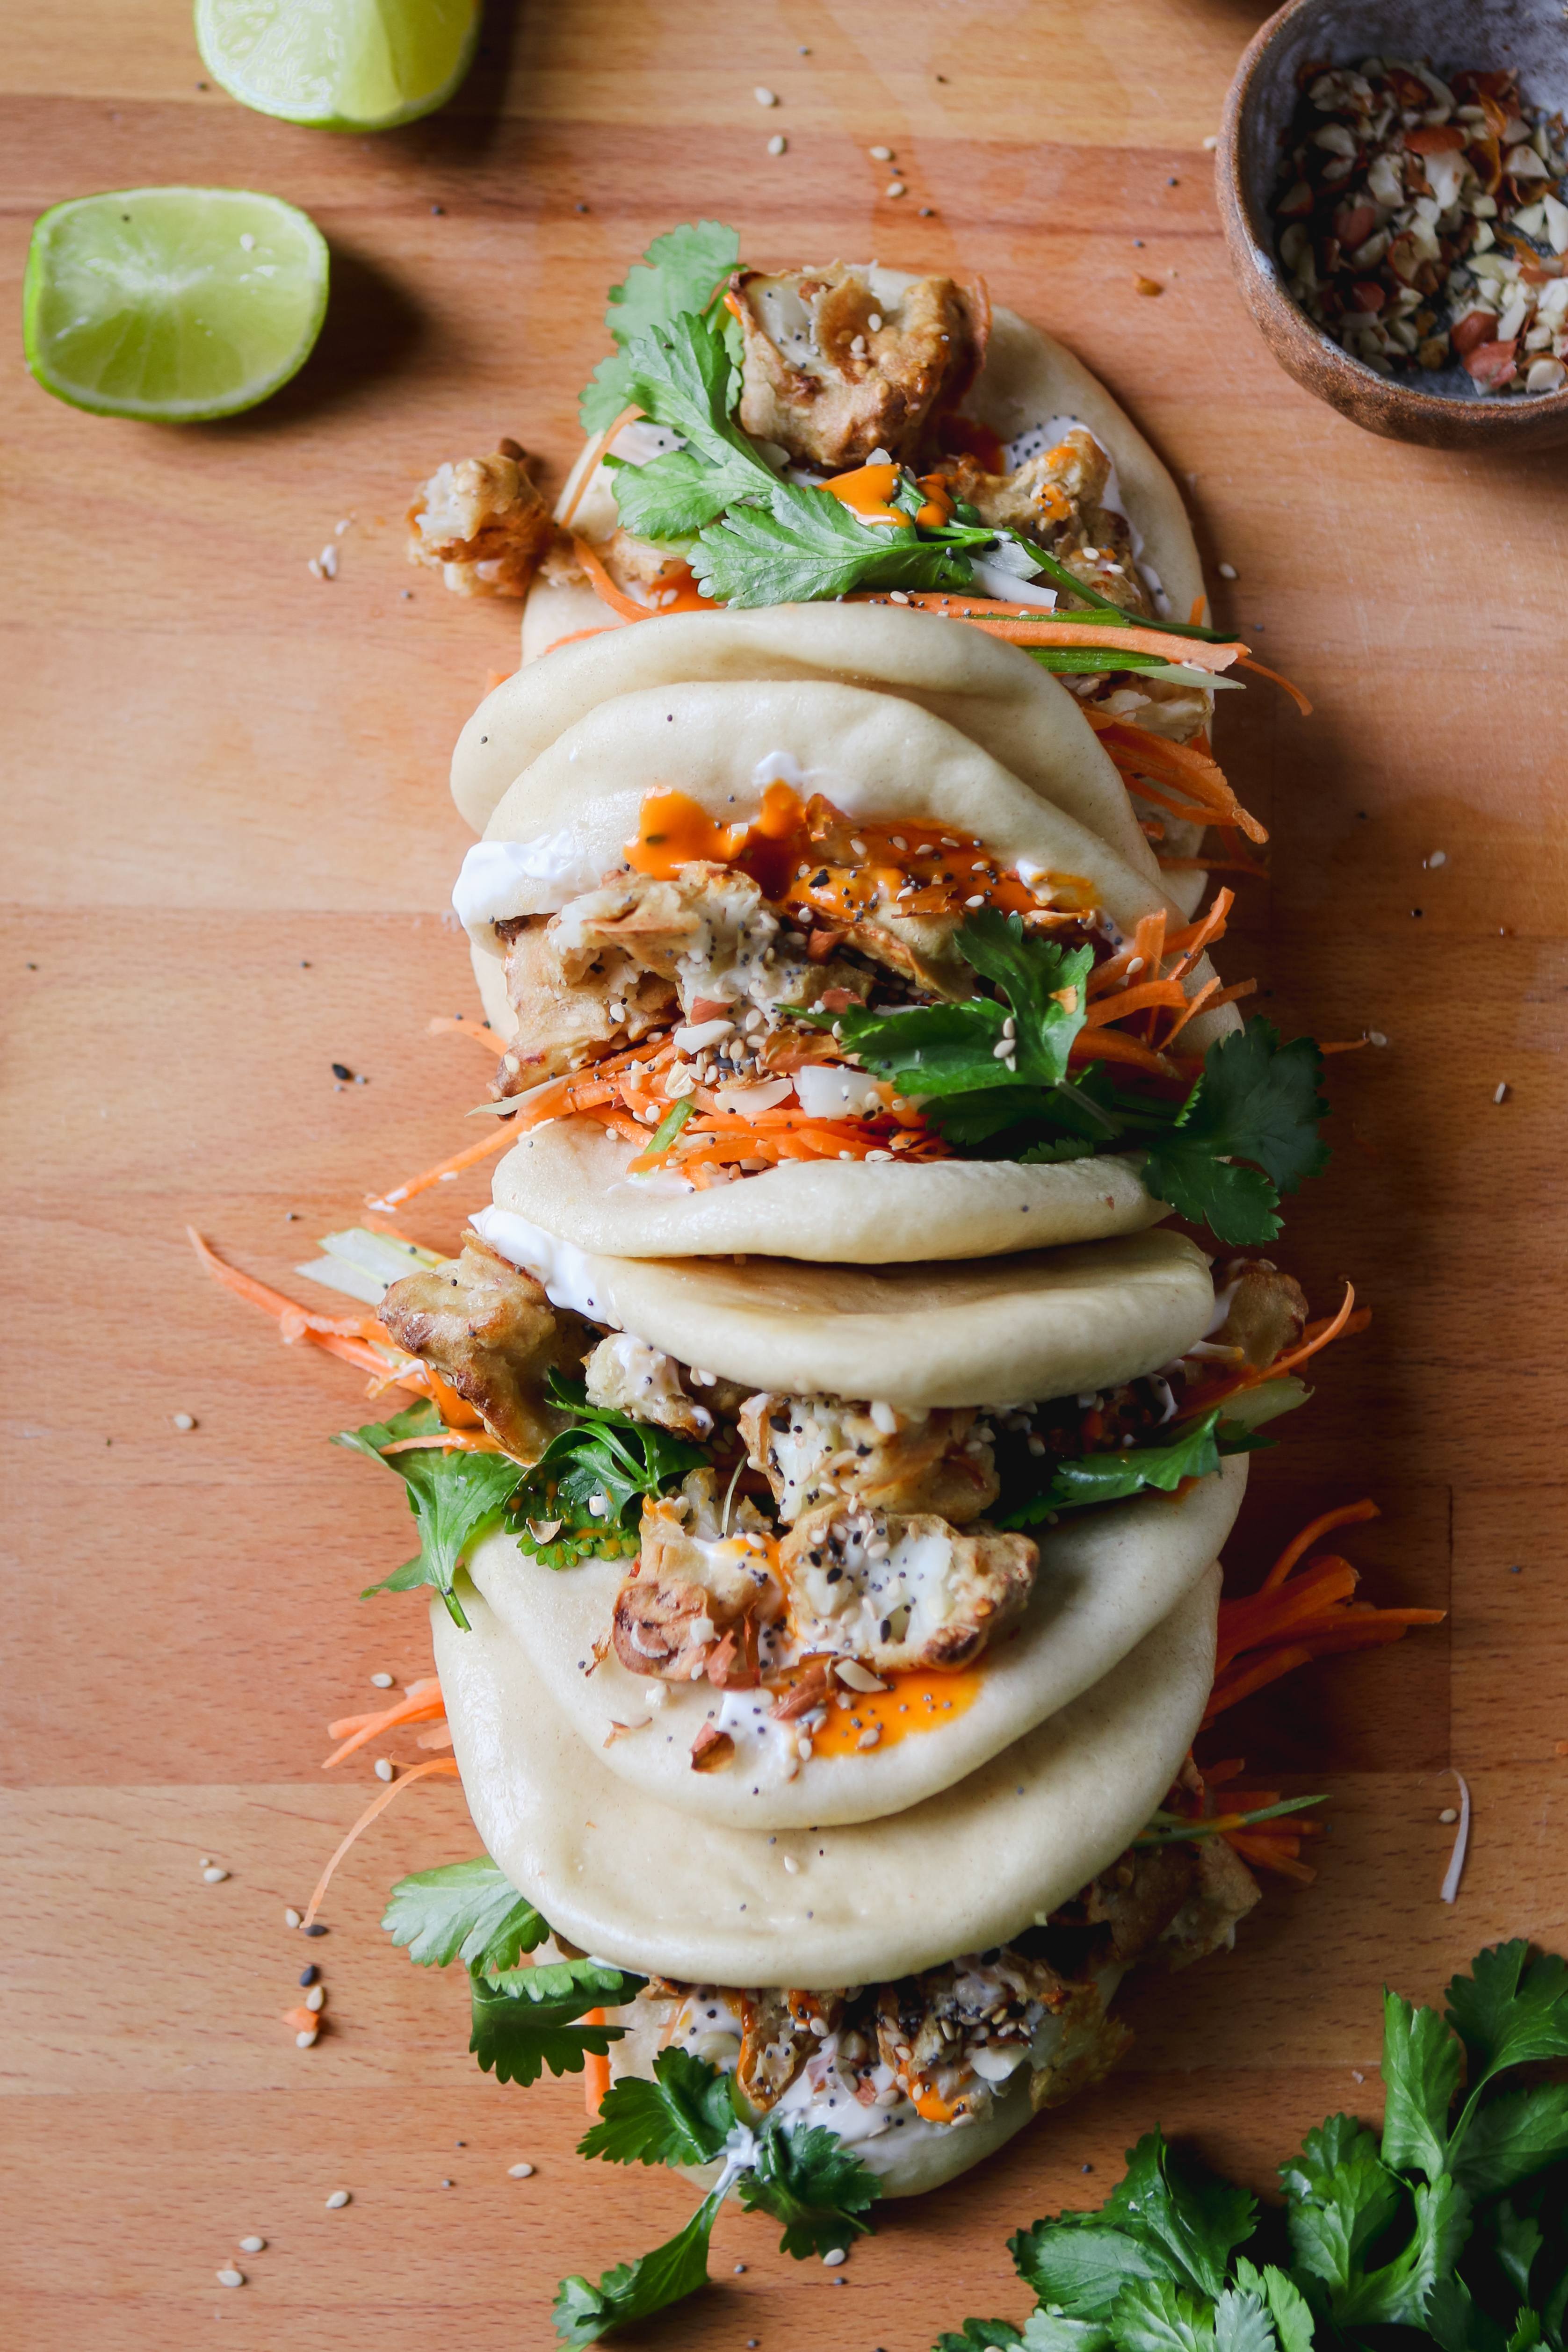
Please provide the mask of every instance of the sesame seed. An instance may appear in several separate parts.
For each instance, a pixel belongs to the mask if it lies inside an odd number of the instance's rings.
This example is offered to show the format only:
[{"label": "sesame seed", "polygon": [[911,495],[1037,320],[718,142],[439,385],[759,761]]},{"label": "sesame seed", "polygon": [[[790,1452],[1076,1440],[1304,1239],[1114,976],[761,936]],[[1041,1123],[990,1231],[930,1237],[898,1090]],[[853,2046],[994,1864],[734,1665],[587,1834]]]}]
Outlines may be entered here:
[{"label": "sesame seed", "polygon": [[295,2036],[296,2047],[302,2050],[313,2047],[318,2036],[316,2028],[301,2029]]},{"label": "sesame seed", "polygon": [[317,1938],[323,1937],[328,1933],[327,1926],[318,1921],[304,1927],[302,1932],[307,1937]]},{"label": "sesame seed", "polygon": [[868,151],[870,159],[881,163],[892,162],[893,151],[886,145],[874,145]]},{"label": "sesame seed", "polygon": [[1379,1031],[1373,1030],[1366,1033],[1368,1042],[1375,1047],[1386,1047],[1389,1042],[1386,1034]]},{"label": "sesame seed", "polygon": [[329,543],[316,559],[320,575],[330,581],[337,576],[339,565],[338,549],[334,543]]},{"label": "sesame seed", "polygon": [[345,2189],[340,2189],[331,2193],[325,2200],[326,2210],[342,2210],[351,2203],[351,2192]]},{"label": "sesame seed", "polygon": [[285,1926],[291,1929],[298,1929],[301,1924],[301,1915],[291,1906],[286,1908],[284,1913]]},{"label": "sesame seed", "polygon": [[1228,562],[1221,562],[1217,567],[1220,577],[1227,581],[1234,581],[1237,579],[1238,574],[1236,567]]},{"label": "sesame seed", "polygon": [[531,2163],[524,2161],[513,2165],[508,2168],[510,2179],[526,2179],[533,2176],[535,2168]]},{"label": "sesame seed", "polygon": [[310,2012],[319,2012],[324,2004],[325,1995],[325,1988],[318,1982],[307,1993],[304,2005]]},{"label": "sesame seed", "polygon": [[188,1412],[181,1412],[173,1415],[173,1424],[178,1430],[184,1432],[194,1430],[197,1425],[195,1417]]},{"label": "sesame seed", "polygon": [[779,102],[775,93],[764,86],[755,86],[753,92],[755,101],[763,108],[771,108],[776,106]]},{"label": "sesame seed", "polygon": [[216,2274],[216,2280],[219,2284],[227,2288],[236,2288],[243,2286],[246,2283],[245,2274],[237,2268],[226,2267],[218,2270]]},{"label": "sesame seed", "polygon": [[1433,869],[1439,868],[1447,864],[1447,853],[1441,849],[1432,852],[1425,862],[1427,867]]},{"label": "sesame seed", "polygon": [[210,1864],[203,1869],[202,1875],[205,1883],[211,1885],[222,1883],[229,1877],[229,1872],[221,1865]]},{"label": "sesame seed", "polygon": [[239,2251],[249,2255],[257,2254],[265,2249],[266,2240],[259,2235],[248,2235],[238,2242]]},{"label": "sesame seed", "polygon": [[372,1686],[381,1689],[387,1689],[393,1686],[395,1678],[389,1672],[376,1672],[370,1676]]},{"label": "sesame seed", "polygon": [[1453,1825],[1458,1819],[1458,1813],[1457,1809],[1452,1807],[1444,1808],[1439,1813],[1438,1818],[1439,1822],[1444,1825]]},{"label": "sesame seed", "polygon": [[733,2266],[733,2275],[744,2275],[747,2265],[742,2262],[737,2262]]},{"label": "sesame seed", "polygon": [[1211,133],[1205,135],[1201,142],[1204,150],[1209,152],[1216,152],[1219,144],[1219,140],[1217,134]]},{"label": "sesame seed", "polygon": [[452,2189],[453,2183],[449,2177],[442,2177],[439,2185],[444,2189]]},{"label": "sesame seed", "polygon": [[1492,1098],[1495,1105],[1500,1105],[1507,1099],[1510,1093],[1510,1087],[1507,1082],[1500,1082],[1496,1088]]},{"label": "sesame seed", "polygon": [[395,1768],[390,1759],[384,1757],[376,1759],[374,1768],[375,1778],[384,1782],[390,1782],[395,1775]]},{"label": "sesame seed", "polygon": [[787,140],[783,133],[775,133],[767,142],[767,151],[770,155],[780,156],[787,152]]},{"label": "sesame seed", "polygon": [[898,198],[902,196],[906,192],[905,183],[895,180],[889,183],[885,192],[886,195],[889,198]]},{"label": "sesame seed", "polygon": [[838,2247],[826,2252],[822,2257],[824,2267],[836,2267],[844,2263],[847,2260],[847,2250]]},{"label": "sesame seed", "polygon": [[309,1963],[300,1973],[298,1981],[303,1987],[309,1987],[317,1981],[319,1971],[314,1963]]}]

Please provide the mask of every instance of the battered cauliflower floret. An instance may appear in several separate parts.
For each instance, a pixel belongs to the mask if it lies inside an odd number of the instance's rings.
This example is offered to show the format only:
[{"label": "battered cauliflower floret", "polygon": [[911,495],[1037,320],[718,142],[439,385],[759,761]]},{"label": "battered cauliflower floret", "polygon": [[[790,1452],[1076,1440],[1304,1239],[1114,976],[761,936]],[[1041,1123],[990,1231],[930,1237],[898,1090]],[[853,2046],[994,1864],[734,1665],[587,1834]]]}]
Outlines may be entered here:
[{"label": "battered cauliflower floret", "polygon": [[552,1308],[542,1286],[476,1235],[469,1235],[458,1258],[397,1282],[387,1290],[379,1310],[380,1319],[397,1344],[433,1366],[451,1387],[479,1412],[490,1433],[524,1462],[536,1459],[561,1423],[562,1415],[542,1402],[548,1370],[571,1369],[574,1343],[579,1362],[585,1327],[576,1316]]},{"label": "battered cauliflower floret", "polygon": [[755,1681],[754,1625],[773,1622],[782,1612],[783,1595],[772,1571],[767,1523],[744,1498],[731,1505],[727,1531],[719,1513],[715,1471],[705,1467],[688,1474],[678,1494],[645,1501],[641,1524],[641,1547],[637,1570],[623,1582],[615,1603],[612,1639],[616,1656],[628,1670],[641,1675],[678,1681],[696,1679],[706,1672],[716,1683]]},{"label": "battered cauliflower floret", "polygon": [[968,454],[943,459],[941,469],[953,496],[975,507],[983,521],[1012,530],[1043,547],[1079,579],[1127,611],[1148,615],[1152,609],[1135,565],[1130,523],[1121,512],[1105,503],[1111,459],[1087,427],[1074,426],[1058,442],[1008,474],[991,474]]},{"label": "battered cauliflower floret", "polygon": [[775,1398],[759,1394],[742,1407],[739,1423],[752,1459],[767,1477],[786,1524],[826,1502],[852,1502],[899,1513],[934,1513],[955,1525],[979,1518],[1000,1492],[988,1432],[980,1433],[973,1409],[931,1411],[922,1418],[900,1413],[885,1405],[863,1408],[824,1396]]},{"label": "battered cauliflower floret", "polygon": [[620,1041],[633,1045],[674,1014],[678,1001],[669,981],[637,965],[626,950],[611,947],[573,958],[573,977],[563,977],[558,938],[548,921],[526,918],[495,927],[506,947],[504,968],[507,995],[517,1015],[517,1029],[502,1062],[500,1092],[508,1097],[575,1066],[589,1049]]},{"label": "battered cauliflower floret", "polygon": [[447,588],[464,595],[523,596],[554,527],[541,493],[528,475],[526,453],[514,442],[505,441],[495,455],[443,464],[426,484],[408,511],[410,562],[441,571]]},{"label": "battered cauliflower floret", "polygon": [[899,459],[914,457],[928,423],[939,409],[955,405],[978,371],[990,320],[984,296],[942,276],[919,278],[900,289],[879,272],[838,264],[774,276],[742,270],[731,281],[730,299],[744,338],[740,421],[747,434],[782,446],[795,461],[831,472],[862,465],[879,447]]},{"label": "battered cauliflower floret", "polygon": [[816,1003],[832,981],[825,967],[780,944],[783,927],[754,881],[742,870],[713,863],[693,861],[668,880],[628,874],[572,901],[548,922],[546,937],[563,982],[572,987],[607,952],[622,953],[631,965],[675,984],[682,1012],[689,1014],[699,1001],[710,1005],[750,1003],[763,1009]]},{"label": "battered cauliflower floret", "polygon": [[703,1438],[713,1429],[713,1413],[694,1402],[682,1388],[680,1367],[672,1357],[628,1333],[616,1331],[604,1339],[585,1361],[586,1397],[593,1405],[617,1410],[690,1439]]},{"label": "battered cauliflower floret", "polygon": [[916,1668],[951,1670],[973,1663],[992,1638],[1019,1619],[1033,1590],[1038,1559],[1037,1547],[1028,1538],[980,1526],[964,1534],[933,1513],[901,1515],[830,1502],[805,1514],[779,1546],[778,1567],[795,1640],[805,1652],[857,1658],[881,1674]]}]

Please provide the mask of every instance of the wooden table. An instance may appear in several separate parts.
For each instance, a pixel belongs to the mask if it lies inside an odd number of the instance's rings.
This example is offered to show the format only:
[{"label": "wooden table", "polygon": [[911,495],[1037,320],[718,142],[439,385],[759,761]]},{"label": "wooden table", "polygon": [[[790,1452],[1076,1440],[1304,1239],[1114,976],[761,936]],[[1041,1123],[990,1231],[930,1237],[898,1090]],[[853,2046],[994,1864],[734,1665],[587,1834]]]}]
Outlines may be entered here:
[{"label": "wooden table", "polygon": [[[1258,971],[1284,1028],[1390,1041],[1332,1066],[1334,1167],[1291,1213],[1288,1258],[1323,1306],[1352,1275],[1376,1323],[1323,1364],[1316,1404],[1263,1465],[1229,1560],[1239,1582],[1311,1510],[1369,1492],[1384,1516],[1349,1544],[1373,1598],[1451,1605],[1448,1628],[1301,1678],[1289,1703],[1253,1706],[1226,1744],[1332,1801],[1318,1884],[1271,1890],[1233,1955],[1130,1998],[1139,2046],[1121,2074],[934,2204],[897,2210],[841,2276],[779,2256],[762,2223],[721,2221],[712,2294],[646,2339],[695,2352],[917,2352],[967,2311],[1023,2311],[1005,2231],[1111,2184],[1121,2148],[1156,2118],[1261,2187],[1301,2129],[1342,2104],[1376,2113],[1380,1982],[1427,1998],[1486,1939],[1564,1933],[1564,1656],[1560,1059],[1568,1019],[1560,698],[1562,461],[1468,462],[1365,438],[1276,371],[1231,289],[1204,152],[1238,49],[1265,11],[1246,0],[794,0],[764,11],[696,0],[496,8],[469,87],[443,117],[376,140],[320,136],[247,114],[205,83],[182,0],[60,0],[0,22],[6,315],[36,213],[87,188],[180,181],[267,187],[309,207],[331,240],[336,290],[321,349],[296,385],[247,419],[176,433],[86,418],[33,388],[7,334],[5,949],[10,1587],[5,1697],[5,2335],[31,2352],[205,2347],[543,2347],[554,2281],[646,2249],[689,2210],[679,2182],[577,2164],[578,2085],[500,2090],[467,2059],[464,1988],[409,1966],[374,1925],[393,1877],[474,1849],[455,1788],[412,1790],[345,1866],[312,1946],[283,1925],[374,1780],[319,1774],[325,1721],[427,1663],[422,1604],[355,1596],[409,1548],[398,1491],[324,1438],[363,1416],[358,1376],[296,1350],[197,1275],[184,1223],[279,1281],[363,1193],[440,1156],[479,1076],[470,1046],[425,1031],[471,1003],[464,944],[442,909],[465,837],[444,787],[448,746],[489,670],[513,662],[515,610],[459,603],[403,562],[401,512],[430,467],[511,431],[563,466],[608,284],[661,226],[703,213],[735,221],[748,255],[978,268],[998,296],[1078,343],[1180,471],[1227,622],[1313,695],[1311,720],[1261,687],[1226,710],[1221,751],[1274,835],[1272,882],[1244,886],[1226,971]],[[1455,1766],[1469,1777],[1476,1822],[1459,1902],[1440,1905]],[[329,2030],[305,2053],[279,2021],[308,1957],[322,1964]],[[443,1244],[482,1193],[476,1177],[407,1219]],[[247,2231],[268,2238],[242,2293],[212,2283]],[[307,569],[343,520],[335,582]]]}]

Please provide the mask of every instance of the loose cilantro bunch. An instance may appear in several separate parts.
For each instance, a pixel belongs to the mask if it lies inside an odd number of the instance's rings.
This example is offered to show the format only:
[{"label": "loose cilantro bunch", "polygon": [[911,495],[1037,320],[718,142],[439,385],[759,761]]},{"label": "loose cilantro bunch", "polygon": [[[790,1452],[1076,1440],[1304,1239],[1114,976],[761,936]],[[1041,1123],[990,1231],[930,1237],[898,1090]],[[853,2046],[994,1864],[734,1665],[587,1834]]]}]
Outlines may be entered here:
[{"label": "loose cilantro bunch", "polygon": [[[1485,1950],[1448,1986],[1444,2013],[1385,1991],[1383,2069],[1387,2098],[1381,2137],[1345,2114],[1328,2119],[1280,2169],[1285,2210],[1262,2217],[1246,2193],[1178,2160],[1155,2130],[1131,2150],[1127,2175],[1100,2210],[1040,2221],[1008,2242],[1018,2271],[1039,2302],[1025,2324],[973,2318],[939,2338],[935,2352],[1382,2352],[1408,2336],[1455,2352],[1568,2351],[1568,2085],[1518,2074],[1518,2068],[1568,2057],[1568,1966],[1519,1940]],[[1272,2259],[1255,2263],[1237,2251],[1257,2237]]]},{"label": "loose cilantro bunch", "polygon": [[1092,954],[1026,931],[1020,918],[987,908],[959,926],[954,943],[996,994],[882,1013],[854,1006],[837,1015],[795,1015],[832,1032],[863,1066],[925,1101],[925,1113],[961,1155],[1012,1158],[1026,1164],[1065,1160],[1108,1150],[1145,1151],[1142,1178],[1150,1192],[1229,1245],[1261,1244],[1279,1234],[1279,1199],[1324,1167],[1329,1155],[1316,1130],[1328,1108],[1319,1093],[1321,1055],[1307,1037],[1281,1045],[1275,1027],[1260,1018],[1210,1045],[1200,1077],[1181,1102],[1128,1090],[1103,1064],[1068,1080],[1068,1050],[1083,1026]]},{"label": "loose cilantro bunch", "polygon": [[[1004,1476],[1002,1497],[989,1516],[995,1525],[1014,1530],[1036,1527],[1065,1511],[1123,1500],[1145,1491],[1173,1492],[1184,1480],[1215,1475],[1227,1455],[1268,1447],[1273,1443],[1226,1416],[1219,1406],[1180,1425],[1165,1444],[1108,1448],[1072,1459],[1035,1463],[1024,1449],[1012,1449],[997,1461]],[[1041,1470],[1047,1472],[1047,1484],[1037,1483]]]},{"label": "loose cilantro bunch", "polygon": [[507,1455],[427,1447],[388,1455],[382,1449],[405,1437],[439,1435],[445,1424],[433,1402],[425,1400],[386,1422],[337,1433],[331,1442],[356,1450],[397,1474],[405,1481],[409,1507],[419,1527],[420,1554],[361,1595],[431,1586],[437,1591],[456,1624],[466,1631],[469,1624],[453,1588],[457,1569],[481,1537],[500,1523],[502,1510],[522,1475],[519,1464]]},{"label": "loose cilantro bunch", "polygon": [[554,2306],[556,2334],[569,2352],[683,2298],[706,2283],[708,2250],[714,2221],[726,2196],[734,2188],[744,2209],[766,2212],[784,2224],[781,2249],[801,2260],[847,2245],[872,2227],[864,2214],[880,2193],[880,2183],[836,2136],[821,2126],[787,2126],[773,2116],[754,2133],[737,2119],[730,2078],[679,2046],[661,2051],[654,2062],[654,2081],[628,2077],[612,2085],[578,2153],[615,2163],[692,2167],[721,2163],[721,2178],[677,2237],[638,2260],[606,2271],[595,2285],[579,2274],[563,2280]]},{"label": "loose cilantro bunch", "polygon": [[[786,2126],[774,2116],[752,2132],[737,2114],[730,2079],[690,2053],[670,2046],[656,2057],[654,2081],[630,2076],[611,2086],[578,2152],[613,2163],[722,2168],[719,2180],[676,2237],[637,2261],[611,2268],[595,2284],[580,2275],[563,2280],[554,2305],[557,2335],[567,2348],[593,2344],[612,2328],[662,2309],[706,2284],[708,2244],[719,2209],[732,2189],[745,2210],[764,2211],[783,2224],[782,2249],[801,2259],[847,2245],[872,2227],[864,2214],[880,2193],[879,2183],[836,2136],[820,2126]],[[419,1965],[466,1964],[472,1998],[471,2053],[500,2081],[529,2085],[543,2074],[580,2073],[587,2054],[604,2055],[626,2029],[584,2021],[586,2011],[628,2004],[647,1979],[589,1957],[529,1967],[518,1963],[552,1933],[547,1922],[486,1855],[403,1879],[393,1889],[382,1924]]]},{"label": "loose cilantro bunch", "polygon": [[700,221],[678,226],[653,241],[643,259],[629,269],[625,283],[610,288],[606,324],[617,352],[599,363],[579,403],[583,430],[591,436],[609,426],[636,396],[627,390],[626,348],[653,325],[668,324],[683,314],[703,315],[712,308],[740,257],[740,241],[735,231],[715,221]]},{"label": "loose cilantro bunch", "polygon": [[[552,1370],[545,1384],[549,1402],[572,1416],[572,1424],[553,1437],[537,1462],[521,1477],[510,1497],[507,1521],[524,1552],[555,1569],[568,1568],[588,1556],[630,1557],[638,1550],[641,1499],[659,1493],[710,1460],[705,1449],[618,1411],[588,1404],[584,1385],[565,1381]],[[545,1537],[532,1531],[553,1524],[556,1531]]]},{"label": "loose cilantro bunch", "polygon": [[582,2021],[586,2011],[627,2003],[647,1979],[603,1961],[583,1958],[535,1966],[519,1966],[522,1954],[534,1949],[551,1935],[550,1926],[485,1854],[472,1861],[405,1877],[394,1887],[382,1925],[420,1966],[444,1966],[458,1958],[468,1969],[472,2010],[470,2049],[482,2069],[502,2081],[530,2085],[547,2069],[553,2075],[582,2072],[586,2054],[604,2055],[623,2029]]}]

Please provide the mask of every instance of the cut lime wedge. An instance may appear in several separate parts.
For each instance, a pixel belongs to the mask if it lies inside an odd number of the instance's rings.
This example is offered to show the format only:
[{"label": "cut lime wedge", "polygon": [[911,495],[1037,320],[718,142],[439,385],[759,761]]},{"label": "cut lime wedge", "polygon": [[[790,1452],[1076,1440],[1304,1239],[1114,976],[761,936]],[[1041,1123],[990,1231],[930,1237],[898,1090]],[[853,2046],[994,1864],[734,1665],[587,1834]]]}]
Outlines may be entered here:
[{"label": "cut lime wedge", "polygon": [[254,110],[301,124],[344,132],[389,129],[426,115],[447,102],[468,72],[476,46],[481,12],[480,0],[195,0],[195,33],[201,55],[213,77],[237,100]]},{"label": "cut lime wedge", "polygon": [[275,393],[303,363],[317,339],[327,304],[329,263],[326,241],[306,214],[271,195],[240,190],[168,187],[139,189],[74,199],[47,211],[34,227],[24,283],[24,341],[27,366],[47,392],[93,413],[174,423],[220,417],[249,408]]}]

